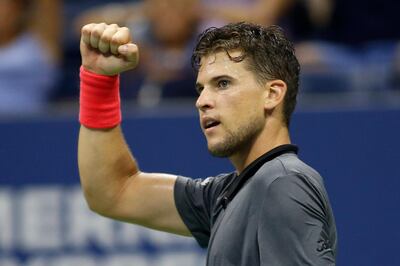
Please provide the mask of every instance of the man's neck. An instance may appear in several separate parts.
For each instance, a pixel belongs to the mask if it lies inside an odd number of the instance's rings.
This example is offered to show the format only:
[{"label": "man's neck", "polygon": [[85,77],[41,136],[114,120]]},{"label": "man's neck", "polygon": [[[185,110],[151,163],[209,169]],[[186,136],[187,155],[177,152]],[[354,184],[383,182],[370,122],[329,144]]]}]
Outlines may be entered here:
[{"label": "man's neck", "polygon": [[239,151],[230,157],[229,158],[231,162],[234,166],[239,174],[250,164],[255,160],[261,156],[274,148],[284,144],[291,144],[288,128],[281,126],[270,129],[266,129],[254,140],[252,144],[247,147],[243,150]]}]

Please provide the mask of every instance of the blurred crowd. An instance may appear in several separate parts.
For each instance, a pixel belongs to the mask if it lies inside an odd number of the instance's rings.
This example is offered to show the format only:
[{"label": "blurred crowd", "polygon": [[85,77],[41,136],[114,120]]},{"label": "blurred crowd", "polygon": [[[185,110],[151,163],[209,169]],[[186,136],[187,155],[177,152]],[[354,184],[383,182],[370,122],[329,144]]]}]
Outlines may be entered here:
[{"label": "blurred crowd", "polygon": [[357,95],[400,90],[400,32],[397,28],[400,0],[347,1],[343,0],[143,0],[131,1],[67,0],[0,0],[0,115],[38,113],[51,106],[60,106],[64,103],[77,102],[79,91],[78,71],[80,63],[79,46],[80,29],[84,24],[94,22],[116,23],[127,26],[132,30],[132,38],[141,48],[141,62],[138,70],[121,74],[121,94],[124,99],[132,101],[141,106],[154,106],[171,99],[192,99],[197,96],[194,88],[195,76],[190,64],[190,56],[198,33],[211,26],[220,26],[229,22],[246,21],[267,25],[277,24],[283,27],[296,45],[296,52],[302,66],[301,93],[338,93],[358,91]]},{"label": "blurred crowd", "polygon": [[62,58],[61,43],[60,38],[62,33],[60,32],[62,20],[61,11],[61,4],[59,0],[38,0],[34,1],[24,0],[0,0],[0,114],[15,113],[25,113],[38,111],[48,103],[50,94],[54,91],[61,71],[60,66]]}]

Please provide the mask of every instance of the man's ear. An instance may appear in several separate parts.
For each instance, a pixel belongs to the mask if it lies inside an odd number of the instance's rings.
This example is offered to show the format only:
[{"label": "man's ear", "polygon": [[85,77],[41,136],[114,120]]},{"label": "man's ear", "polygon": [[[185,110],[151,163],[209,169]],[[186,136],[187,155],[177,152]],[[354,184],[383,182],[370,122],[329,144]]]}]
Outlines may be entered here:
[{"label": "man's ear", "polygon": [[271,110],[275,108],[282,103],[286,94],[287,88],[287,86],[285,82],[281,80],[271,80],[273,81],[268,81],[266,84],[266,91],[265,95],[264,106],[266,110]]}]

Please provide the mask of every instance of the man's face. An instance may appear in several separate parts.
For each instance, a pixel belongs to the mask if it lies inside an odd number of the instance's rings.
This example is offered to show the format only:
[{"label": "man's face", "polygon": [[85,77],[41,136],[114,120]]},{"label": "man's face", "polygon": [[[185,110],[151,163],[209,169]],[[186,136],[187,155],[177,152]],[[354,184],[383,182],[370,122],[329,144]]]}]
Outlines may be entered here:
[{"label": "man's face", "polygon": [[[256,79],[255,75],[247,69],[245,59],[241,62],[235,62],[231,60],[224,50],[223,51],[201,58],[201,66],[198,73],[196,88],[200,93],[196,103],[199,113],[201,127],[206,137],[210,153],[215,156],[222,157],[229,157],[249,148],[265,126],[265,119],[264,98],[265,89]],[[230,56],[235,57],[240,55],[240,51],[231,51]]]}]

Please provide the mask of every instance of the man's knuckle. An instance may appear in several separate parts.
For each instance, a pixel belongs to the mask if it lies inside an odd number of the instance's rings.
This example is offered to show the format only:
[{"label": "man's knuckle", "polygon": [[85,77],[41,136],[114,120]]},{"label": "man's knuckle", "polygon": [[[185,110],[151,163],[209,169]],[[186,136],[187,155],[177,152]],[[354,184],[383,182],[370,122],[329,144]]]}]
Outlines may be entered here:
[{"label": "man's knuckle", "polygon": [[95,27],[97,28],[94,28],[92,32],[92,36],[97,37],[101,37],[101,36],[103,32],[101,28]]},{"label": "man's knuckle", "polygon": [[86,34],[90,33],[91,29],[93,25],[94,24],[87,24],[83,26],[82,26],[81,30],[82,34]]},{"label": "man's knuckle", "polygon": [[99,38],[101,36],[99,31],[95,30],[93,30],[91,34],[93,37]]},{"label": "man's knuckle", "polygon": [[121,29],[120,27],[120,32],[127,35],[128,37],[130,34],[130,29],[126,27],[122,27]]},{"label": "man's knuckle", "polygon": [[102,36],[101,35],[103,32],[105,28],[104,23],[100,23],[102,24],[98,24],[95,26],[94,27],[92,31],[92,34],[94,34],[98,36]]},{"label": "man's knuckle", "polygon": [[109,42],[111,41],[112,37],[108,34],[103,34],[101,37],[101,41],[104,42],[110,43]]},{"label": "man's knuckle", "polygon": [[111,39],[111,41],[110,41],[113,45],[117,45],[121,43],[122,41],[120,37],[119,36],[115,36],[115,34]]}]

